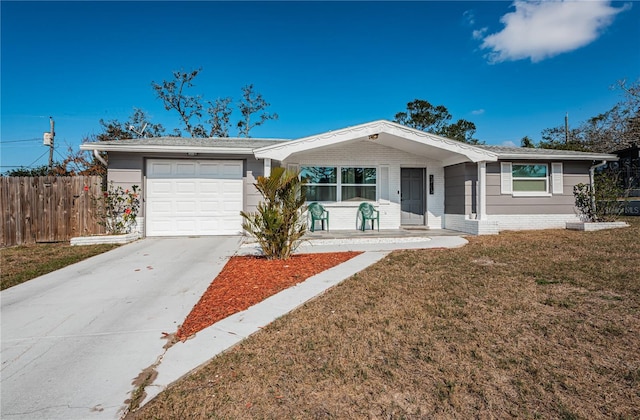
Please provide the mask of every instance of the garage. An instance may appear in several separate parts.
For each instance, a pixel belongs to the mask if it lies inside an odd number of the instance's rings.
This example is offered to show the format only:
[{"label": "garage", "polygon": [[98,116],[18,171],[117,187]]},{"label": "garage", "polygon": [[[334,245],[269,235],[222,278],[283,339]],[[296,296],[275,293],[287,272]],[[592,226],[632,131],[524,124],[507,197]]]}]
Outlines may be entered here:
[{"label": "garage", "polygon": [[242,233],[242,220],[240,213],[243,209],[243,162],[238,160],[198,160],[176,159],[148,159],[146,167],[146,189],[145,232],[147,236],[229,235]]}]

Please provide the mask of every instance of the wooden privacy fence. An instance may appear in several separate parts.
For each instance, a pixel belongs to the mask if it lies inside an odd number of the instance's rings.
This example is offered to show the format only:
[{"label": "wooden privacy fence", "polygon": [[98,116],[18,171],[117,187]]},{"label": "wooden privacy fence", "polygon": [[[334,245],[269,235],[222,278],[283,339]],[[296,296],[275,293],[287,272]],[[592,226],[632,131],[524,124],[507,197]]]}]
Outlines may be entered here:
[{"label": "wooden privacy fence", "polygon": [[73,237],[104,233],[104,228],[98,224],[95,198],[102,194],[102,178],[98,176],[84,176],[62,177],[47,176],[41,177],[4,177],[0,178],[0,215],[1,225],[0,238],[2,247],[40,242],[52,242],[67,241]]}]

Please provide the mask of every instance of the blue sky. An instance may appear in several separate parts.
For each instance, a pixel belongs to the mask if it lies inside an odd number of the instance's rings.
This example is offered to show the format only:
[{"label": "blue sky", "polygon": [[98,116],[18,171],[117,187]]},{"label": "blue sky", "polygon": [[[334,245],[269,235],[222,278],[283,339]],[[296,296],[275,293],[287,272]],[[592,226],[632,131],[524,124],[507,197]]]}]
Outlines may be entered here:
[{"label": "blue sky", "polygon": [[162,107],[150,84],[171,78],[172,71],[202,68],[192,92],[210,100],[230,96],[239,100],[242,86],[253,83],[280,118],[253,130],[252,137],[296,138],[380,119],[390,119],[416,97],[446,106],[455,119],[473,120],[477,127],[476,138],[491,144],[517,144],[525,134],[538,141],[542,129],[562,125],[567,111],[572,125],[605,111],[620,100],[620,93],[609,88],[619,79],[636,80],[640,77],[640,3],[599,1],[421,2],[62,2],[1,1],[1,172],[16,166],[36,166],[48,163],[48,149],[42,143],[42,133],[49,130],[49,115],[56,121],[56,159],[61,160],[69,146],[77,149],[82,139],[100,131],[99,119],[126,121],[136,107],[146,111],[153,121],[171,129],[180,125],[174,115]]}]

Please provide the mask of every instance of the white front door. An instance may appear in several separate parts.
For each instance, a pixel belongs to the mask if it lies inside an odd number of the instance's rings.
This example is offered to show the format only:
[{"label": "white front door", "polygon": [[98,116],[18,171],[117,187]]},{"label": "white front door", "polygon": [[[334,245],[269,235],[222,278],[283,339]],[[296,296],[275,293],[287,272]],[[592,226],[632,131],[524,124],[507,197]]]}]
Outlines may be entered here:
[{"label": "white front door", "polygon": [[243,161],[166,159],[153,159],[147,161],[145,232],[147,236],[229,235],[242,233],[242,219],[239,212],[243,209]]}]

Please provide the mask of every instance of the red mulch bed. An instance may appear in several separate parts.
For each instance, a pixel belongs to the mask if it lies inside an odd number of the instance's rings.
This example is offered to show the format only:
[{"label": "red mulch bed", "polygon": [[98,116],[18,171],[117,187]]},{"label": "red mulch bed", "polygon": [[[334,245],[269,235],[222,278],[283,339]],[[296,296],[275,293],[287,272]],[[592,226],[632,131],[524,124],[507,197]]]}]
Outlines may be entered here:
[{"label": "red mulch bed", "polygon": [[211,284],[177,331],[176,336],[177,340],[184,340],[194,334],[235,313],[242,311],[283,290],[301,282],[312,276],[344,262],[360,254],[362,252],[337,252],[331,253],[294,255],[289,260],[269,260],[263,257],[247,256],[236,256],[231,258],[220,273]]}]

